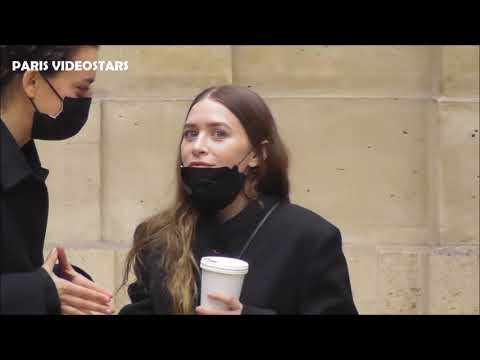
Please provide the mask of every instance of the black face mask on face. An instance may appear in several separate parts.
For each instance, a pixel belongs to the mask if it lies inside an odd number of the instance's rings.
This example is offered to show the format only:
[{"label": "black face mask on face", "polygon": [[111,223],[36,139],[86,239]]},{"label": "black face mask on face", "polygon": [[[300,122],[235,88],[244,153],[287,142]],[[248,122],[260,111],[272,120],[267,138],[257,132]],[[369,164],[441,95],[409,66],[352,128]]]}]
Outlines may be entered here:
[{"label": "black face mask on face", "polygon": [[54,116],[39,112],[32,99],[30,99],[35,110],[33,115],[32,134],[32,139],[49,140],[64,140],[75,136],[83,127],[87,121],[91,103],[91,97],[74,98],[68,97],[62,98],[46,78],[44,78],[47,83],[56,95],[62,102],[62,108],[58,114]]},{"label": "black face mask on face", "polygon": [[185,189],[191,200],[194,207],[204,213],[212,213],[220,210],[232,203],[243,188],[246,178],[246,174],[240,173],[238,167],[251,152],[250,150],[238,164],[232,167],[222,167],[214,168],[208,167],[204,168],[198,167],[187,167],[181,166],[181,175]]}]

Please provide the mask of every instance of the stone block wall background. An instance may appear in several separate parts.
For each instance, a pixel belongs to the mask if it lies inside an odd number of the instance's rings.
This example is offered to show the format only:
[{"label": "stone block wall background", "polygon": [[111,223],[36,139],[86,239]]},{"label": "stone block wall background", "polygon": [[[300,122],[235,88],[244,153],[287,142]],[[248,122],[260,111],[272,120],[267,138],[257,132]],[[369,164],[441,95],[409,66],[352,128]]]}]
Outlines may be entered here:
[{"label": "stone block wall background", "polygon": [[[44,167],[49,168],[50,215],[45,253],[53,246],[63,244],[72,262],[87,269],[100,284],[114,291],[120,284],[124,258],[130,245],[134,228],[141,220],[166,206],[172,200],[174,160],[184,118],[189,104],[195,95],[208,86],[229,83],[252,86],[270,105],[291,154],[292,201],[317,212],[341,228],[356,303],[361,314],[479,314],[479,46],[101,46],[100,58],[106,60],[129,60],[129,70],[124,73],[97,73],[93,106],[87,126],[77,137],[61,143],[37,142]],[[124,289],[114,298],[117,310],[129,302]]]}]

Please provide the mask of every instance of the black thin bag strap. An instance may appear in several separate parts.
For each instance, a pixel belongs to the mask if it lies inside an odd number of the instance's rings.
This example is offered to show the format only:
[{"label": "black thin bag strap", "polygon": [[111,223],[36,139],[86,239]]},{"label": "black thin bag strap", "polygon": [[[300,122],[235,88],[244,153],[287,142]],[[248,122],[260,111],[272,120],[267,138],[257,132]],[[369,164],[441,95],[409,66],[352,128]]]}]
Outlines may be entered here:
[{"label": "black thin bag strap", "polygon": [[280,201],[276,203],[272,206],[272,207],[263,218],[257,226],[247,241],[237,258],[239,258],[240,259],[251,243],[253,239],[257,233],[266,221],[276,208],[280,205]]}]

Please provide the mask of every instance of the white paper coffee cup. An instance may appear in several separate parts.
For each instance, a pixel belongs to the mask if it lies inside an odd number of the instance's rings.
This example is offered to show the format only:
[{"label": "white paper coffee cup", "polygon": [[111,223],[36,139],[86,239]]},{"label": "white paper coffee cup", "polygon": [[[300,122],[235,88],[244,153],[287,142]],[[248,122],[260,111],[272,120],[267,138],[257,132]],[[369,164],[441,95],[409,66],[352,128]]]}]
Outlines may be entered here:
[{"label": "white paper coffee cup", "polygon": [[202,270],[201,289],[201,301],[200,305],[210,308],[226,310],[227,306],[222,302],[208,298],[208,294],[217,293],[223,294],[229,297],[234,297],[239,300],[245,275],[248,273],[248,262],[234,258],[222,257],[213,257],[202,257],[200,265]]}]

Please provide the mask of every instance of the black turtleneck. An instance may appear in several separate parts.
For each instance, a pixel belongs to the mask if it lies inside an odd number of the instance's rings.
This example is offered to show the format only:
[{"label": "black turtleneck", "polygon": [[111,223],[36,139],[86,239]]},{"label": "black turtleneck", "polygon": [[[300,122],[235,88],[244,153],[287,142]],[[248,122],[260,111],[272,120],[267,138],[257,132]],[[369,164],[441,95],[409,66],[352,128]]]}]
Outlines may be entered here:
[{"label": "black turtleneck", "polygon": [[[245,278],[240,300],[244,307],[243,314],[357,314],[353,299],[346,261],[342,251],[341,236],[338,229],[320,216],[299,206],[283,201],[272,213],[256,234],[241,258],[249,263],[249,272]],[[250,236],[267,213],[280,199],[270,196],[260,196],[260,202],[252,201],[241,212],[222,224],[212,218],[200,217],[197,225],[193,251],[198,263],[203,256],[215,256],[238,257]],[[129,293],[132,303],[123,308],[119,314],[171,314],[169,294],[165,287],[164,280],[165,274],[157,267],[153,267],[156,257],[161,255],[150,256],[143,277],[149,280],[144,284],[135,283],[129,286]],[[200,274],[197,274],[197,283],[201,289]]]},{"label": "black turtleneck", "polygon": [[[273,205],[280,200],[273,197],[262,196],[257,200],[251,200],[245,208],[237,214],[223,223],[221,223],[216,219],[201,217],[197,225],[194,253],[199,263],[202,256],[215,256],[238,257],[244,246],[249,238],[263,218]],[[249,246],[253,246],[251,242]]]}]

